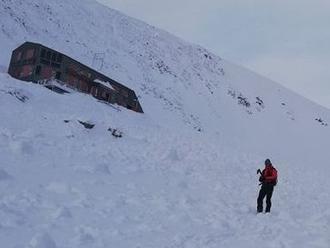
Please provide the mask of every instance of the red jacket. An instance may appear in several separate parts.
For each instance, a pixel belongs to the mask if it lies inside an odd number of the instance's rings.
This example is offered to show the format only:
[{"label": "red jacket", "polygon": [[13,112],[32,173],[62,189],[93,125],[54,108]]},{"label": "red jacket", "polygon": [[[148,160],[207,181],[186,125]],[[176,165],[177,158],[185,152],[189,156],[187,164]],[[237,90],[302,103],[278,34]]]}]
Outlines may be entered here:
[{"label": "red jacket", "polygon": [[277,180],[277,170],[271,165],[266,165],[265,169],[262,172],[262,176],[264,180],[262,181],[265,183],[272,183],[276,184]]}]

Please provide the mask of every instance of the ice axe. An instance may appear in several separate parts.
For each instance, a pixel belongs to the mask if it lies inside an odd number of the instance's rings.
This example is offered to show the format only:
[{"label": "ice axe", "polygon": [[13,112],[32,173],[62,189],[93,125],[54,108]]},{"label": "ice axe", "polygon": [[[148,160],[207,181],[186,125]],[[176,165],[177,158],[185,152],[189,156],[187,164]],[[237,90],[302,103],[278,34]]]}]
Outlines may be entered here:
[{"label": "ice axe", "polygon": [[[260,174],[262,178],[263,174],[262,176],[262,172],[259,168],[257,171],[257,175]],[[262,181],[261,183],[260,181],[259,186],[262,185]]]}]

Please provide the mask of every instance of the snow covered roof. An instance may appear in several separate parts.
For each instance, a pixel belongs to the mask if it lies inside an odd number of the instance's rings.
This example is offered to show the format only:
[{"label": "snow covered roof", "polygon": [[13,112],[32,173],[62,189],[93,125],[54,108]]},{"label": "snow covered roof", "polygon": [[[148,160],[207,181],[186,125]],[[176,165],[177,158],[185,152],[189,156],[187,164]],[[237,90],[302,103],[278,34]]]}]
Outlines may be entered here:
[{"label": "snow covered roof", "polygon": [[110,82],[103,81],[99,79],[95,79],[93,82],[101,84],[107,87],[107,88],[111,88],[109,89],[116,91],[116,89],[112,86]]}]

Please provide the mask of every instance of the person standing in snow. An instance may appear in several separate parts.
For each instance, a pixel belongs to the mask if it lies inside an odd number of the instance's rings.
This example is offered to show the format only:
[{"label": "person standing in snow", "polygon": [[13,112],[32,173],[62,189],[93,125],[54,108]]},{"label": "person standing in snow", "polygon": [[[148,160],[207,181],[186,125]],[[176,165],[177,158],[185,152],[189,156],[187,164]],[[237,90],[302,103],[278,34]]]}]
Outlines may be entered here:
[{"label": "person standing in snow", "polygon": [[273,166],[270,160],[271,159],[266,159],[265,162],[265,168],[261,173],[259,180],[262,184],[257,201],[257,211],[258,213],[263,212],[263,201],[266,195],[266,213],[270,212],[271,206],[271,199],[273,192],[275,184],[276,186],[277,180],[277,171]]}]

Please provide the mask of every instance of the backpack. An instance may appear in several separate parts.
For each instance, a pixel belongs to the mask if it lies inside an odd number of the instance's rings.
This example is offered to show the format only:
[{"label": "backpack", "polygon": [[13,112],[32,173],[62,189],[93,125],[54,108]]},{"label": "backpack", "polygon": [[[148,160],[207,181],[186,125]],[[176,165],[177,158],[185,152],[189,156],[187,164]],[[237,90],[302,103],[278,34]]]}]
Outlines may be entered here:
[{"label": "backpack", "polygon": [[276,174],[276,178],[275,181],[272,182],[273,186],[276,186],[278,181],[277,172],[277,171],[274,167],[271,169],[275,170]]},{"label": "backpack", "polygon": [[260,182],[273,185],[274,186],[276,186],[278,181],[277,178],[277,171],[272,165],[272,175],[274,172],[275,171],[276,178],[272,181],[266,182],[264,182],[264,178],[265,168],[262,172],[262,175],[259,179]]}]

